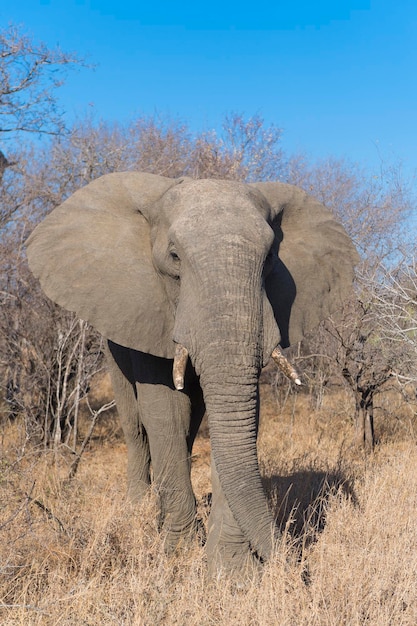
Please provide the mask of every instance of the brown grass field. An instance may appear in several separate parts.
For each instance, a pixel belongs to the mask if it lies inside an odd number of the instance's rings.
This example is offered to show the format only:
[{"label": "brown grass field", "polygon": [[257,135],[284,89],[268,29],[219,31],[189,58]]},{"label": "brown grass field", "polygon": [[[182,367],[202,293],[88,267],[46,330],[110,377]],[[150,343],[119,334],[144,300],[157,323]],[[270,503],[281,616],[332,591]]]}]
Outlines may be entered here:
[{"label": "brown grass field", "polygon": [[[327,395],[320,409],[313,408],[307,395],[290,396],[283,408],[277,403],[273,387],[263,383],[259,455],[267,489],[283,534],[282,545],[261,576],[243,587],[230,580],[211,581],[206,574],[204,550],[197,545],[180,550],[175,556],[165,557],[157,528],[157,511],[154,493],[137,509],[125,503],[125,447],[114,416],[104,416],[72,482],[67,480],[71,459],[67,452],[42,452],[26,444],[21,423],[3,423],[0,432],[0,624],[13,625],[218,625],[261,626],[278,625],[417,625],[417,454],[414,412],[395,404],[393,397],[384,400],[390,414],[375,418],[378,444],[373,455],[366,457],[351,445],[354,433],[351,402],[342,391]],[[193,462],[193,480],[202,516],[206,518],[210,491],[209,442],[204,428],[196,443]]]}]

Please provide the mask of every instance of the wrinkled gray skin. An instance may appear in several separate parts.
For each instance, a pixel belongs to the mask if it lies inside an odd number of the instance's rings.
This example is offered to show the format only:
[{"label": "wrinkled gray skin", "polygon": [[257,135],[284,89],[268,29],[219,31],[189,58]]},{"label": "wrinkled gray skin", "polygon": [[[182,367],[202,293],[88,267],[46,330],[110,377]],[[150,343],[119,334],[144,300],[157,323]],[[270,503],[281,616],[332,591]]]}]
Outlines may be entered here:
[{"label": "wrinkled gray skin", "polygon": [[[195,500],[190,481],[190,461],[193,442],[205,410],[208,416],[212,454],[213,498],[208,530],[207,551],[211,571],[239,569],[268,559],[279,537],[263,491],[257,458],[258,384],[260,372],[278,343],[287,348],[340,306],[350,290],[356,253],[343,228],[323,206],[296,187],[277,183],[246,184],[214,180],[171,179],[143,173],[128,172],[105,175],[80,190],[49,215],[28,240],[29,265],[49,297],[94,325],[107,339],[110,372],[128,450],[128,491],[132,500],[140,500],[150,485],[150,464],[159,493],[167,548],[172,548],[197,530]],[[186,347],[190,355],[183,391],[175,390],[171,376],[176,342]]]}]

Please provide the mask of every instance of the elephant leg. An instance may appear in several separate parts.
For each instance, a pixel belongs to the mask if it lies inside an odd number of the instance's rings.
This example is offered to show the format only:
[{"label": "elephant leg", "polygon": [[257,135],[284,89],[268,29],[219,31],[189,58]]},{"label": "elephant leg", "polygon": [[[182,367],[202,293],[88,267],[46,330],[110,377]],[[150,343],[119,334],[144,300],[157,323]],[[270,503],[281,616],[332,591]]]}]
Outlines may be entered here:
[{"label": "elephant leg", "polygon": [[158,490],[161,509],[161,525],[166,536],[165,544],[168,551],[173,550],[181,539],[193,533],[196,529],[196,505],[190,477],[191,465],[191,458],[187,441],[189,428],[190,412],[190,405],[188,397],[184,394],[172,390],[166,387],[141,384],[138,389],[138,393],[140,412],[149,437],[154,481]]},{"label": "elephant leg", "polygon": [[106,351],[107,362],[114,392],[120,421],[123,431],[127,447],[128,464],[127,469],[128,497],[132,502],[139,502],[147,492],[150,484],[150,452],[147,433],[140,419],[137,397],[130,350],[109,341]]},{"label": "elephant leg", "polygon": [[232,572],[243,578],[252,574],[260,569],[261,563],[253,554],[248,541],[243,534],[230,509],[222,489],[219,478],[213,459],[211,463],[212,487],[212,505],[208,523],[208,536],[206,546],[209,572],[212,576],[221,577],[223,572]]},{"label": "elephant leg", "polygon": [[[136,362],[136,372],[138,403],[141,420],[145,427],[149,440],[153,478],[159,493],[161,512],[161,525],[165,535],[165,545],[168,552],[172,551],[182,539],[186,539],[197,532],[196,504],[190,478],[191,458],[190,432],[196,430],[190,428],[191,414],[191,402],[188,394],[174,389],[172,379],[172,361],[142,354]],[[199,418],[193,416],[194,421]]]}]

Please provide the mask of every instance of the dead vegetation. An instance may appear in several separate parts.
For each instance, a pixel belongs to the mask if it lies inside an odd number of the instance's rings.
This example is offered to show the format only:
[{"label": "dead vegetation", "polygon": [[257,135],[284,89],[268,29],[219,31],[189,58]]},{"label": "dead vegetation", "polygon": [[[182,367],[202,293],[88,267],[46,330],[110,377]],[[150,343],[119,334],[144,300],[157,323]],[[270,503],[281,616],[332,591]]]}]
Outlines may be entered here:
[{"label": "dead vegetation", "polygon": [[[415,524],[417,448],[408,428],[414,417],[403,412],[391,418],[402,423],[402,427],[385,432],[374,454],[370,456],[350,445],[355,435],[347,398],[342,392],[326,396],[319,410],[312,407],[309,395],[289,396],[284,405],[279,404],[272,385],[262,384],[263,410],[259,449],[265,484],[283,534],[282,545],[261,576],[242,590],[230,580],[208,580],[203,549],[199,545],[185,546],[172,557],[165,556],[157,527],[156,494],[150,493],[148,500],[136,509],[125,503],[125,447],[114,416],[103,415],[73,480],[67,480],[72,457],[65,449],[42,451],[26,443],[24,421],[3,422],[1,433],[0,499],[2,503],[0,522],[0,617],[2,625],[74,624],[194,624],[204,625],[341,624],[414,625],[417,621],[417,528]],[[210,443],[203,432],[196,442],[193,461],[193,481],[203,519],[207,516],[210,498]],[[107,394],[106,381],[98,389]]]}]

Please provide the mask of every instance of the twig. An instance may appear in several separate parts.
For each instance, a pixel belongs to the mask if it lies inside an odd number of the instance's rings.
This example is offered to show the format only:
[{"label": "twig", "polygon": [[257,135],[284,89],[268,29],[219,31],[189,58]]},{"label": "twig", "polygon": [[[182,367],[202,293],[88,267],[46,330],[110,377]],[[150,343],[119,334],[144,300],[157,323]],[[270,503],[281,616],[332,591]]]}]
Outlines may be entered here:
[{"label": "twig", "polygon": [[61,531],[68,536],[69,536],[69,534],[65,528],[63,524],[42,502],[38,500],[33,498],[27,494],[26,493],[27,500],[32,503],[39,507],[42,511],[46,513],[47,517],[57,523]]},{"label": "twig", "polygon": [[32,605],[18,604],[8,604],[0,603],[0,609],[20,609],[22,608],[28,610],[32,610],[47,615],[47,612],[40,608]]},{"label": "twig", "polygon": [[24,503],[22,503],[16,510],[6,521],[1,524],[0,525],[0,530],[1,530],[7,526],[7,525],[13,521],[15,517],[17,517],[20,512],[23,508],[24,507]]},{"label": "twig", "polygon": [[[24,508],[25,504],[23,501],[22,503],[10,517],[4,522],[0,525],[0,530],[1,530],[7,526],[20,512],[23,508]],[[35,481],[34,481],[30,490],[30,493],[32,493],[35,486]],[[25,494],[25,495],[28,500],[32,500],[31,496],[29,494]]]},{"label": "twig", "polygon": [[93,411],[88,403],[87,399],[87,403],[93,416],[90,425],[89,431],[84,439],[79,452],[76,455],[76,457],[71,465],[70,470],[68,476],[68,481],[74,478],[78,469],[79,464],[82,456],[92,436],[97,421],[100,414],[108,410],[109,410],[115,406],[115,402],[114,400],[106,404],[101,406],[97,411]]}]

